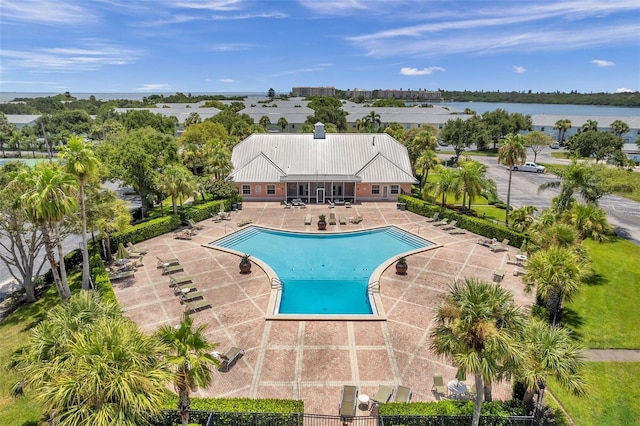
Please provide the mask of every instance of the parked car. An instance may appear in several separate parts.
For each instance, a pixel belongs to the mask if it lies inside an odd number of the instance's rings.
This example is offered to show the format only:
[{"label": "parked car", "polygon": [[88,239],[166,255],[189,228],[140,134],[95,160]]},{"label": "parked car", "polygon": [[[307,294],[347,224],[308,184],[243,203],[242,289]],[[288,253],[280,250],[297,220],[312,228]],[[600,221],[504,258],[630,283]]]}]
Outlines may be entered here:
[{"label": "parked car", "polygon": [[552,149],[558,149],[560,148],[560,144],[557,142],[550,145],[551,150]]},{"label": "parked car", "polygon": [[536,163],[532,162],[525,162],[524,164],[520,165],[514,165],[513,167],[513,171],[522,171],[529,172],[544,173],[545,171],[545,167],[543,166],[537,165]]}]

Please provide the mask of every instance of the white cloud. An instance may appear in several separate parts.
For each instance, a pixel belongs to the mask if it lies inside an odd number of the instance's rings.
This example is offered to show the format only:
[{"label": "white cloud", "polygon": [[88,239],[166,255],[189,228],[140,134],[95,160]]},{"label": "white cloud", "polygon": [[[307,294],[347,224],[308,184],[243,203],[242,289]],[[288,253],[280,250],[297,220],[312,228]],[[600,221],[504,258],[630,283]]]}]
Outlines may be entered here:
[{"label": "white cloud", "polygon": [[228,11],[237,10],[241,7],[242,1],[240,0],[216,0],[212,1],[192,0],[185,1],[180,1],[171,5],[175,7],[185,8],[190,9],[199,9],[221,11]]},{"label": "white cloud", "polygon": [[631,93],[635,92],[634,90],[626,88],[619,88],[615,90],[615,93]]},{"label": "white cloud", "polygon": [[215,51],[222,52],[226,52],[243,51],[252,49],[257,46],[251,44],[245,43],[228,43],[224,44],[211,45],[210,50]]},{"label": "white cloud", "polygon": [[261,12],[257,13],[251,13],[235,15],[215,15],[210,19],[217,20],[242,20],[260,18],[272,18],[279,19],[288,17],[288,15],[284,13],[278,12]]},{"label": "white cloud", "polygon": [[431,67],[420,69],[408,67],[402,67],[400,71],[400,74],[409,76],[428,75],[429,75],[436,71],[445,71],[445,69],[440,67]]},{"label": "white cloud", "polygon": [[599,67],[610,67],[615,65],[615,63],[610,61],[604,60],[591,60],[593,61],[589,61]]},{"label": "white cloud", "polygon": [[219,80],[221,81],[219,82],[226,83],[233,83],[236,81],[230,78],[224,78]]},{"label": "white cloud", "polygon": [[353,12],[357,13],[366,10],[374,10],[379,7],[373,2],[368,2],[360,0],[300,0],[301,5],[318,13],[336,15],[344,15]]},{"label": "white cloud", "polygon": [[521,74],[526,72],[527,71],[524,67],[520,66],[513,66],[513,69],[515,73],[517,73]]},{"label": "white cloud", "polygon": [[167,84],[163,84],[151,83],[149,84],[144,84],[133,90],[138,91],[148,92],[153,91],[162,91],[171,90],[171,85]]},{"label": "white cloud", "polygon": [[316,65],[305,68],[294,70],[283,71],[278,73],[273,74],[274,77],[297,74],[301,73],[316,72],[323,71],[327,68],[333,65],[331,64],[318,64]]},{"label": "white cloud", "polygon": [[68,2],[56,0],[2,0],[2,11],[0,18],[3,21],[7,20],[12,21],[34,22],[50,24],[62,24],[64,25],[81,23],[85,25],[94,20],[95,16],[92,12],[90,8],[83,7],[76,2]]}]

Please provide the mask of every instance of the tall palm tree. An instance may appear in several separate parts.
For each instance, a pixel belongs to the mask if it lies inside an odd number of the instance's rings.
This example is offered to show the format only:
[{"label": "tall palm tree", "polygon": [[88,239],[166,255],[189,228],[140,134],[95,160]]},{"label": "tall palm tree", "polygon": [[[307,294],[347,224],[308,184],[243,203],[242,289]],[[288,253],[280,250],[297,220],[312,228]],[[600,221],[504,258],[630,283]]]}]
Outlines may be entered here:
[{"label": "tall palm tree", "polygon": [[459,176],[460,174],[458,169],[448,168],[449,167],[438,166],[437,168],[439,177],[438,181],[426,185],[423,189],[423,198],[427,199],[428,192],[432,190],[434,191],[434,197],[441,196],[441,204],[444,208],[446,204],[446,197],[450,194],[457,198],[460,192],[459,185],[460,181]]},{"label": "tall palm tree", "polygon": [[448,296],[438,310],[436,316],[436,325],[431,334],[431,349],[437,354],[450,357],[458,368],[458,376],[473,374],[477,391],[472,426],[478,426],[481,409],[484,396],[483,389],[488,386],[505,370],[505,366],[515,367],[521,365],[522,358],[518,343],[524,323],[524,316],[515,304],[511,293],[498,285],[474,279],[468,278],[463,281],[452,284]]},{"label": "tall palm tree", "polygon": [[579,396],[586,394],[585,381],[581,374],[582,363],[581,348],[577,345],[567,329],[561,327],[551,326],[544,322],[531,317],[526,324],[523,335],[523,348],[524,360],[523,367],[518,377],[526,387],[524,402],[529,404],[534,394],[538,393],[540,405],[542,405],[542,397],[547,386],[548,377],[553,377],[561,386]]},{"label": "tall palm tree", "polygon": [[373,131],[377,129],[381,126],[381,119],[380,114],[379,114],[372,110],[368,115],[364,117],[366,123],[369,128]]},{"label": "tall palm tree", "polygon": [[515,230],[519,232],[525,232],[534,222],[533,213],[538,209],[533,206],[526,206],[526,205],[512,211],[511,213],[512,225]]},{"label": "tall palm tree", "polygon": [[554,207],[555,211],[558,216],[570,209],[575,199],[573,196],[575,192],[579,192],[583,199],[588,203],[597,205],[600,198],[607,193],[602,175],[601,170],[598,166],[578,161],[575,158],[567,167],[558,171],[558,174],[561,180],[548,182],[540,185],[538,192],[543,191],[548,188],[553,188],[560,187],[560,194],[554,200]]},{"label": "tall palm tree", "polygon": [[568,119],[561,119],[556,121],[553,128],[558,131],[558,143],[562,143],[565,139],[566,131],[570,129],[572,125],[571,121]]},{"label": "tall palm tree", "polygon": [[594,120],[588,119],[581,127],[581,132],[590,131],[598,131],[598,122]]},{"label": "tall palm tree", "polygon": [[435,168],[440,162],[440,161],[435,151],[427,149],[423,151],[416,161],[415,168],[421,171],[420,190],[428,180],[428,174],[430,170]]},{"label": "tall palm tree", "polygon": [[259,120],[259,124],[266,129],[271,123],[270,119],[267,115],[263,115]]},{"label": "tall palm tree", "polygon": [[629,125],[624,122],[620,120],[614,120],[610,125],[611,130],[613,131],[614,135],[621,137],[624,134],[630,131],[630,129]]},{"label": "tall palm tree", "polygon": [[[530,229],[532,238],[532,243],[529,248],[531,252],[543,249],[547,249],[553,246],[568,248],[574,248],[578,246],[579,242],[579,235],[575,227],[569,224],[557,221],[549,223],[540,219],[532,225]],[[543,213],[540,218],[547,216]]]},{"label": "tall palm tree", "polygon": [[97,176],[99,172],[101,164],[90,145],[83,142],[82,138],[76,136],[69,139],[66,146],[63,147],[59,155],[65,166],[66,171],[76,178],[78,186],[78,196],[80,203],[82,248],[81,246],[83,260],[82,279],[82,289],[86,290],[91,289],[88,246],[87,243],[87,219],[85,193],[85,187],[89,180]]},{"label": "tall palm tree", "polygon": [[199,387],[208,387],[212,380],[211,367],[219,365],[218,361],[211,355],[211,351],[216,348],[217,344],[208,343],[204,335],[205,324],[193,329],[193,321],[186,312],[178,328],[163,326],[158,330],[157,335],[162,342],[169,347],[166,358],[173,375],[173,383],[179,397],[179,409],[183,426],[187,426],[189,422],[190,408],[190,392]]},{"label": "tall palm tree", "polygon": [[560,320],[563,303],[571,298],[579,289],[582,282],[589,270],[589,264],[584,255],[579,254],[575,249],[557,246],[552,246],[546,249],[537,251],[529,257],[527,270],[523,277],[526,292],[530,292],[535,286],[537,295],[544,301],[549,312],[551,323],[556,325]]},{"label": "tall palm tree", "polygon": [[278,120],[277,124],[282,128],[282,132],[284,132],[285,129],[288,124],[288,122],[285,117],[280,117]]},{"label": "tall palm tree", "polygon": [[[63,301],[67,301],[72,296],[67,282],[62,239],[60,233],[60,225],[64,218],[72,213],[76,207],[76,181],[74,177],[66,172],[56,163],[38,163],[33,168],[21,172],[17,178],[25,186],[30,189],[22,195],[22,202],[27,213],[34,223],[38,223],[43,235],[46,255],[51,267],[55,284],[59,294]],[[54,244],[57,248],[60,264],[55,261]],[[55,243],[51,237],[52,230],[55,237]],[[61,271],[58,275],[58,265]]]},{"label": "tall palm tree", "polygon": [[101,426],[117,424],[149,424],[151,416],[159,414],[165,394],[165,384],[169,377],[162,355],[167,349],[157,338],[143,334],[134,322],[122,316],[117,304],[101,301],[99,295],[92,292],[82,292],[73,297],[67,305],[54,307],[46,320],[35,326],[23,351],[14,358],[14,364],[23,375],[24,379],[15,389],[25,386],[31,387],[57,426],[87,424]]},{"label": "tall palm tree", "polygon": [[474,198],[478,197],[482,192],[496,192],[496,187],[495,182],[485,176],[485,171],[486,169],[484,165],[476,161],[467,160],[462,162],[459,169],[460,177],[460,187],[463,194],[463,206],[465,206],[465,198],[468,198],[468,208],[471,209],[471,205]]},{"label": "tall palm tree", "polygon": [[606,213],[600,208],[592,204],[575,203],[569,211],[565,212],[564,216],[564,220],[575,227],[582,239],[589,238],[601,242],[607,240],[608,236],[612,230],[607,222]]},{"label": "tall palm tree", "polygon": [[507,226],[509,222],[510,201],[513,166],[526,160],[526,141],[525,137],[519,134],[508,134],[505,138],[498,151],[498,161],[508,166],[509,172],[507,202],[505,220]]},{"label": "tall palm tree", "polygon": [[174,164],[165,169],[162,174],[158,176],[157,185],[160,192],[165,193],[170,196],[172,200],[173,214],[178,215],[177,206],[177,199],[184,196],[189,196],[196,192],[197,186],[194,176],[184,165]]}]

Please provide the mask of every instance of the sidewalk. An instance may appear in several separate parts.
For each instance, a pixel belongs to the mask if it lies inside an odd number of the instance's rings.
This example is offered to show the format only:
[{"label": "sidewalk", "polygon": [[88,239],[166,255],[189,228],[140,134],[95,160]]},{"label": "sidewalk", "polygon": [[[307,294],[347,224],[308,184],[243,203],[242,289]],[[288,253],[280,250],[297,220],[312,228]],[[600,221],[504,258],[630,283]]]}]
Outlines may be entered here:
[{"label": "sidewalk", "polygon": [[636,349],[588,349],[583,352],[586,361],[597,362],[640,362],[640,350]]}]

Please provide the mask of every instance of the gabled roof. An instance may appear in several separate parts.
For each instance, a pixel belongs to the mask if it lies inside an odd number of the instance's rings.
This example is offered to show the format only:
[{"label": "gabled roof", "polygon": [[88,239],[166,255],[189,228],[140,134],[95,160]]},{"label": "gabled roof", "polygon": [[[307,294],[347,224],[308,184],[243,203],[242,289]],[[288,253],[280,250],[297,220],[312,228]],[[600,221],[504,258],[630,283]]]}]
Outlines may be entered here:
[{"label": "gabled roof", "polygon": [[[337,134],[331,133],[325,135],[325,139],[314,139],[313,134],[253,134],[234,147],[232,155],[233,170],[229,177],[236,182],[262,182],[291,180],[295,177],[317,180],[323,176],[333,180],[376,182],[415,183],[406,147],[385,133],[367,134]],[[264,157],[257,162],[258,154]],[[275,173],[280,173],[276,180]]]}]

